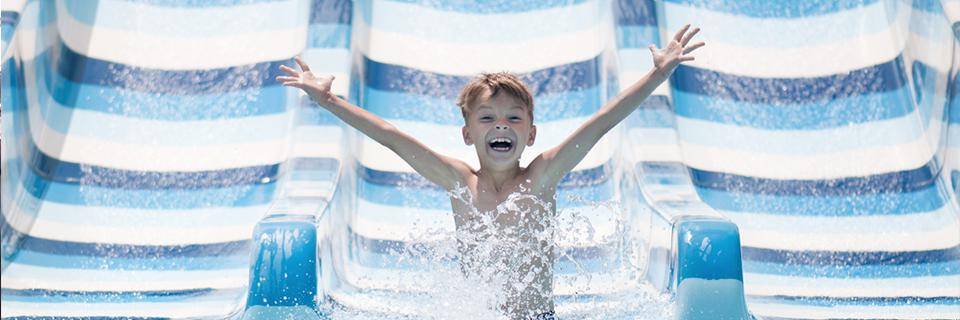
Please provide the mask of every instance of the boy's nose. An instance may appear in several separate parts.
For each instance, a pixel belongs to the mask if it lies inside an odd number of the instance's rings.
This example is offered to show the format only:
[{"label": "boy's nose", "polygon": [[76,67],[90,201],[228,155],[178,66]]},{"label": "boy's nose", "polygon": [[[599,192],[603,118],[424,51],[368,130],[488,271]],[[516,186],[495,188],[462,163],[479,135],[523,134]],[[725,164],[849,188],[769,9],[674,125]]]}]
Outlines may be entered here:
[{"label": "boy's nose", "polygon": [[508,126],[503,124],[496,124],[495,127],[495,129],[500,130],[507,130],[508,128]]}]

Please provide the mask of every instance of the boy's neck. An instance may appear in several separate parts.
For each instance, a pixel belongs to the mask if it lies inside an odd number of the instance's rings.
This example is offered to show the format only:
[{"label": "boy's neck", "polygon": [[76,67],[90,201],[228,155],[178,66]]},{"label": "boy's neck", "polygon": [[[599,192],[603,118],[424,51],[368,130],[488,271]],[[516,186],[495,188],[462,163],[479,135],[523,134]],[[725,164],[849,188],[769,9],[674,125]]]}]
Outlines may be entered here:
[{"label": "boy's neck", "polygon": [[521,173],[521,169],[519,166],[519,162],[515,162],[514,165],[504,169],[498,169],[500,170],[482,166],[479,172],[479,177],[484,180],[489,181],[496,191],[500,192],[503,188],[505,184],[515,179]]}]

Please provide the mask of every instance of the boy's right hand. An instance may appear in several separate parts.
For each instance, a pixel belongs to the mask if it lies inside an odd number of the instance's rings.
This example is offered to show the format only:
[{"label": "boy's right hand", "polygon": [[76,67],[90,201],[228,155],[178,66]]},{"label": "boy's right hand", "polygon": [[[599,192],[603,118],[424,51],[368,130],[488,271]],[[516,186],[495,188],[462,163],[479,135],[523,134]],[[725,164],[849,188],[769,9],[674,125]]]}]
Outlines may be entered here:
[{"label": "boy's right hand", "polygon": [[335,97],[331,92],[331,87],[334,76],[331,75],[322,77],[315,76],[310,70],[308,65],[299,57],[295,57],[296,62],[302,71],[298,71],[285,65],[280,65],[280,70],[290,76],[277,76],[276,80],[287,86],[298,88],[304,91],[315,101],[322,104],[332,101]]}]

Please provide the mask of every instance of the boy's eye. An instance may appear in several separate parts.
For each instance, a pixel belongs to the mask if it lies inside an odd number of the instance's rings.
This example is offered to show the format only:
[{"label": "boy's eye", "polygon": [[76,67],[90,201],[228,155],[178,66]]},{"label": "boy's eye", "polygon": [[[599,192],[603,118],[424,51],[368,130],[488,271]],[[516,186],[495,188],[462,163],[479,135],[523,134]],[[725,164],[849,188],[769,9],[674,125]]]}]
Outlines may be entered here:
[{"label": "boy's eye", "polygon": [[481,116],[480,119],[482,121],[489,121],[493,119],[492,117],[488,116]]},{"label": "boy's eye", "polygon": [[520,117],[512,116],[513,117],[509,117],[510,122],[511,121],[515,121],[514,122],[522,120]]}]

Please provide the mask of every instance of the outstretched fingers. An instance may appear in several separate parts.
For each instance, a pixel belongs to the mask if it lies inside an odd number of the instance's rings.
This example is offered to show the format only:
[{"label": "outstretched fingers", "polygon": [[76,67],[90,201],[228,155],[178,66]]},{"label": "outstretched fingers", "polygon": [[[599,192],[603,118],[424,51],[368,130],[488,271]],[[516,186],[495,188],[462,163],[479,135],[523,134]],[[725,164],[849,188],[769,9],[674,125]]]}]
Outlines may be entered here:
[{"label": "outstretched fingers", "polygon": [[[681,40],[679,41],[682,46],[686,46],[688,43],[693,37],[695,35],[700,31],[700,28],[694,28],[691,32],[684,34]],[[686,26],[689,27],[689,25]]]},{"label": "outstretched fingers", "polygon": [[295,81],[299,82],[299,78],[298,77],[284,76],[277,76],[276,79],[277,81],[282,82],[286,82]]},{"label": "outstretched fingers", "polygon": [[298,76],[299,74],[299,72],[290,67],[284,65],[279,66],[280,70],[287,74],[291,76]]},{"label": "outstretched fingers", "polygon": [[684,55],[688,54],[693,51],[705,45],[705,42],[701,41],[689,46],[684,47],[683,53]]},{"label": "outstretched fingers", "polygon": [[677,32],[673,38],[673,40],[678,41],[676,42],[680,43],[687,30],[689,29],[690,25],[691,24],[687,24],[679,30]]},{"label": "outstretched fingers", "polygon": [[309,66],[298,56],[296,56],[295,59],[296,62],[303,72],[309,72],[310,70]]}]

